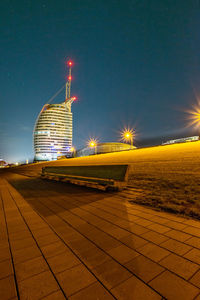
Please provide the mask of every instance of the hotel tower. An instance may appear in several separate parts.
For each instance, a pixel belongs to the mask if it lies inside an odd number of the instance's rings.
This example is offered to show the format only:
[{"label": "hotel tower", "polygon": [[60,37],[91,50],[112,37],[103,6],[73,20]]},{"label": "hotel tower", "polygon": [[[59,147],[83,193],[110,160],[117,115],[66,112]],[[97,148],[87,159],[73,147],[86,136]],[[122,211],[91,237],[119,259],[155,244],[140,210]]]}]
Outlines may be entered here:
[{"label": "hotel tower", "polygon": [[72,118],[71,105],[76,98],[70,96],[71,84],[71,71],[72,63],[70,60],[68,63],[69,70],[69,74],[68,79],[66,85],[66,97],[64,102],[57,104],[45,104],[40,113],[36,121],[34,129],[34,148],[35,154],[34,161],[45,161],[56,160],[58,156],[66,155],[70,155],[70,151],[72,147],[72,128],[73,130],[72,122]]}]

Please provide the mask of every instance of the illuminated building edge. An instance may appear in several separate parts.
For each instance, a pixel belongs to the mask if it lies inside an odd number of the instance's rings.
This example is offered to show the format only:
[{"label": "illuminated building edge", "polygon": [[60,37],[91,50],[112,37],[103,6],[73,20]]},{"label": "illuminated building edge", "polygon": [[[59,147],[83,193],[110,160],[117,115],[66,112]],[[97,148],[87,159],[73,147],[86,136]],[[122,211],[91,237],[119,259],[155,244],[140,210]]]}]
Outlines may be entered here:
[{"label": "illuminated building edge", "polygon": [[59,104],[46,104],[43,108],[39,115],[35,125],[34,132],[34,148],[35,154],[34,161],[45,161],[56,160],[58,156],[64,155],[66,156],[70,154],[70,150],[72,146],[72,122],[71,103],[64,102]]},{"label": "illuminated building edge", "polygon": [[115,152],[130,150],[136,149],[136,147],[132,145],[124,143],[114,142],[109,142],[105,143],[98,143],[96,147],[92,147],[92,148],[89,146],[84,148],[77,151],[77,155],[78,157],[85,156],[93,155],[96,151],[96,154],[101,154]]}]

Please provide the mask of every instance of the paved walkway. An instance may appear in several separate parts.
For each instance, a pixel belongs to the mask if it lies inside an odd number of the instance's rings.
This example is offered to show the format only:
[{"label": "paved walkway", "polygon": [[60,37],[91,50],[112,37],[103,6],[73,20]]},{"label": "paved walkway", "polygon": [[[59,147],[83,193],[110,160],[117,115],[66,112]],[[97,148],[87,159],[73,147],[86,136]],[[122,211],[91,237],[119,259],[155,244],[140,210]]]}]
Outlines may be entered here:
[{"label": "paved walkway", "polygon": [[0,299],[49,299],[68,299],[73,300],[84,299],[135,299],[182,299],[200,299],[200,222],[180,218],[166,213],[158,212],[136,205],[131,204],[116,195],[112,196],[108,194],[92,202],[84,195],[56,197],[40,197],[27,201],[4,179],[0,179]]}]

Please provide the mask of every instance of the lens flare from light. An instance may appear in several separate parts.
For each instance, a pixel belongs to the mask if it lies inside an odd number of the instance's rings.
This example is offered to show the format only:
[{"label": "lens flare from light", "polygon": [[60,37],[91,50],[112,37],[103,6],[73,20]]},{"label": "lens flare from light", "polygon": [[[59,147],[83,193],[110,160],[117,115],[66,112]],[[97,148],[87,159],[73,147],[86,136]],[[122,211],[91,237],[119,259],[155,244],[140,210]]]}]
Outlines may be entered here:
[{"label": "lens flare from light", "polygon": [[200,100],[198,100],[197,104],[193,106],[193,110],[188,110],[187,112],[189,116],[188,115],[189,122],[189,126],[192,126],[197,129],[198,128],[200,128]]},{"label": "lens flare from light", "polygon": [[71,60],[67,62],[67,63],[70,68],[73,64],[73,63]]},{"label": "lens flare from light", "polygon": [[127,141],[132,140],[135,136],[135,131],[133,129],[129,128],[124,128],[121,132],[121,138],[123,141]]},{"label": "lens flare from light", "polygon": [[95,139],[90,139],[87,144],[88,144],[88,147],[93,148],[97,146],[97,140]]}]

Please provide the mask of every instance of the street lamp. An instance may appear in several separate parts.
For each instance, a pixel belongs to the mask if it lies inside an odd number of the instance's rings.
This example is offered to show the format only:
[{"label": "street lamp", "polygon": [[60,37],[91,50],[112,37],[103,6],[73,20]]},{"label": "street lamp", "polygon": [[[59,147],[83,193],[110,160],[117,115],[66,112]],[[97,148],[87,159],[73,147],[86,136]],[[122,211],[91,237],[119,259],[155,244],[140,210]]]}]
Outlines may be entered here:
[{"label": "street lamp", "polygon": [[95,139],[91,139],[88,143],[88,144],[90,148],[94,148],[94,151],[96,155],[97,153],[97,141]]},{"label": "street lamp", "polygon": [[199,129],[200,127],[200,100],[193,108],[195,109],[191,110],[188,111],[189,115],[190,123],[189,125]]},{"label": "street lamp", "polygon": [[126,141],[130,141],[131,149],[133,145],[133,141],[134,133],[133,129],[125,129],[124,131],[123,129],[121,136],[122,134],[122,139]]},{"label": "street lamp", "polygon": [[76,156],[75,155],[75,148],[72,146],[70,149],[71,154],[72,152],[72,157]]}]

